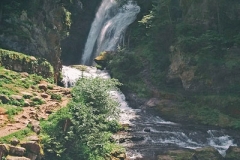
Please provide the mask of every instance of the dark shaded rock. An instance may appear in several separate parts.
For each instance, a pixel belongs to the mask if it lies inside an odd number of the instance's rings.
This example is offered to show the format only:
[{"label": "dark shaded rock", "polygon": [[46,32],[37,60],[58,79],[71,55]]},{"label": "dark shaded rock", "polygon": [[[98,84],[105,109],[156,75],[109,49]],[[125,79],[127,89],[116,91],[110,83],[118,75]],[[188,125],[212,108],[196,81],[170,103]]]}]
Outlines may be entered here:
[{"label": "dark shaded rock", "polygon": [[17,138],[13,138],[10,143],[11,143],[11,145],[15,146],[19,144],[20,142]]},{"label": "dark shaded rock", "polygon": [[0,144],[0,159],[5,156],[9,153],[9,146],[6,144]]},{"label": "dark shaded rock", "polygon": [[135,137],[131,137],[130,140],[135,141],[142,141],[146,138],[139,136],[133,136]]},{"label": "dark shaded rock", "polygon": [[22,156],[26,153],[26,149],[22,147],[12,146],[10,146],[9,154],[11,155],[18,156]]},{"label": "dark shaded rock", "polygon": [[38,84],[38,88],[41,90],[47,91],[47,89],[48,89],[46,84]]},{"label": "dark shaded rock", "polygon": [[226,154],[225,159],[228,160],[240,160],[240,147],[234,146],[230,146],[226,152]]},{"label": "dark shaded rock", "polygon": [[145,127],[144,132],[151,132],[150,128],[146,128]]},{"label": "dark shaded rock", "polygon": [[45,93],[42,93],[41,96],[43,98],[48,98],[49,95]]},{"label": "dark shaded rock", "polygon": [[40,146],[36,141],[29,141],[27,142],[26,142],[19,144],[23,147],[29,152],[29,151],[36,154],[40,154],[41,147]]},{"label": "dark shaded rock", "polygon": [[5,95],[0,95],[0,99],[3,104],[5,104],[9,102],[10,101],[9,97],[8,97]]}]

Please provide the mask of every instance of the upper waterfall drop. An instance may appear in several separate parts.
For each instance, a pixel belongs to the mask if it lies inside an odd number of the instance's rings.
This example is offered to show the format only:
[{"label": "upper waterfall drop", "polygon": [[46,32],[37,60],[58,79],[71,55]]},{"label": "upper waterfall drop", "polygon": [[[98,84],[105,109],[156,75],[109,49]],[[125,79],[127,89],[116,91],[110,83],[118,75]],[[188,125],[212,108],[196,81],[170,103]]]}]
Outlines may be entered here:
[{"label": "upper waterfall drop", "polygon": [[128,0],[128,2],[121,7],[119,8],[117,3],[116,0],[103,0],[97,12],[94,20],[92,24],[84,50],[81,61],[81,64],[90,65],[93,63],[93,60],[100,52],[105,51],[112,51],[116,50],[117,46],[118,45],[120,40],[128,26],[135,20],[137,15],[140,11],[140,7],[132,0]]}]

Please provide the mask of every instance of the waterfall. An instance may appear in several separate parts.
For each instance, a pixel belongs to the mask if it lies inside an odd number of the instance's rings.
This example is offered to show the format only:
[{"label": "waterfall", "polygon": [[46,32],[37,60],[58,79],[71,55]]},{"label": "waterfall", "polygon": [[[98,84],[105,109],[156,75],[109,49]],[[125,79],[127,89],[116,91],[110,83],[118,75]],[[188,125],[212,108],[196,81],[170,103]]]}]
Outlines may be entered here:
[{"label": "waterfall", "polygon": [[82,57],[81,63],[87,65],[91,65],[93,62],[93,60],[100,52],[105,51],[115,51],[128,26],[135,20],[137,15],[140,11],[140,8],[134,1],[130,0],[124,5],[122,7],[118,7],[116,0],[103,0],[97,12],[94,20],[91,27]]}]

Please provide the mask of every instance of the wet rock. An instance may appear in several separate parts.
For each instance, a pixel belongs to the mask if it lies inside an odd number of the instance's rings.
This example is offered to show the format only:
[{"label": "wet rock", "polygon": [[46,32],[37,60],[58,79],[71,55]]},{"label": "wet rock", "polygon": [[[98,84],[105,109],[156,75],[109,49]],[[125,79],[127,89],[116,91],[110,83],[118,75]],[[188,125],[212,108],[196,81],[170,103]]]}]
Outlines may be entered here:
[{"label": "wet rock", "polygon": [[11,143],[11,145],[15,146],[19,144],[20,142],[17,138],[13,138],[10,143]]},{"label": "wet rock", "polygon": [[196,149],[194,154],[192,158],[195,160],[223,160],[223,157],[221,155],[215,148],[211,147],[206,147],[202,148]]},{"label": "wet rock", "polygon": [[15,156],[23,156],[25,154],[26,150],[25,148],[21,147],[14,146],[10,146],[9,154]]},{"label": "wet rock", "polygon": [[240,147],[234,146],[230,146],[226,152],[226,154],[225,159],[228,160],[240,160]]},{"label": "wet rock", "polygon": [[146,138],[145,137],[139,136],[135,136],[131,138],[130,139],[130,140],[135,141],[142,141]]},{"label": "wet rock", "polygon": [[151,132],[151,129],[150,128],[146,128],[145,127],[144,132]]}]

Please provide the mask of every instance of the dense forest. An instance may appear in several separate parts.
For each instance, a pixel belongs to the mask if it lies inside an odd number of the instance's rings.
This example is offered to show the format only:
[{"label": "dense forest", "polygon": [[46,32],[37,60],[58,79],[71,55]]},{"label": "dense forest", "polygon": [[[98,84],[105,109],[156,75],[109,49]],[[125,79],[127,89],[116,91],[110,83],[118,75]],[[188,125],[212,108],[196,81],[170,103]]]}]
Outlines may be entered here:
[{"label": "dense forest", "polygon": [[[218,1],[162,0],[155,0],[151,1],[137,1],[141,8],[141,12],[138,17],[138,21],[131,25],[126,38],[128,42],[126,46],[118,50],[119,54],[114,55],[113,60],[109,62],[109,68],[113,76],[117,78],[123,83],[126,90],[135,91],[140,96],[149,96],[170,99],[176,102],[178,107],[165,111],[167,116],[174,117],[180,120],[189,117],[206,124],[216,124],[222,126],[228,126],[239,127],[239,121],[232,120],[239,117],[239,94],[240,90],[239,81],[239,57],[239,49],[240,2],[232,0],[231,2],[224,0]],[[160,110],[163,112],[163,107],[159,106]],[[178,113],[185,115],[181,117]]]}]

